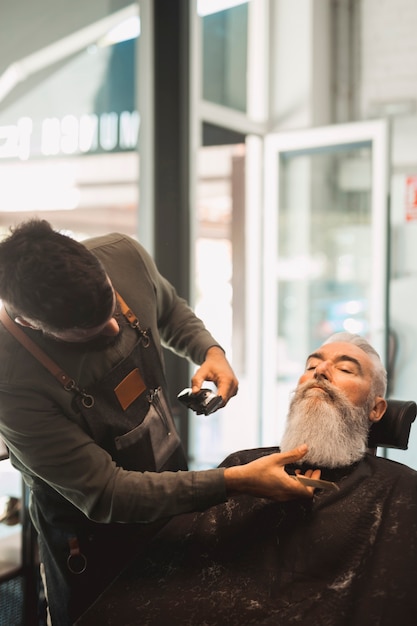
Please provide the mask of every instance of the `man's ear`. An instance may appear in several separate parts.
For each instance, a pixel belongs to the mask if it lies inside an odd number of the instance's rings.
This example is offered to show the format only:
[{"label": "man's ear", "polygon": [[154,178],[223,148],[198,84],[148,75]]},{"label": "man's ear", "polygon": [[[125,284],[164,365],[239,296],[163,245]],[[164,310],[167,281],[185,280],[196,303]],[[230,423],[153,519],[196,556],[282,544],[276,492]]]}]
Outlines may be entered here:
[{"label": "man's ear", "polygon": [[24,327],[28,327],[37,330],[38,328],[24,318],[18,315],[14,319],[15,322],[20,325]]},{"label": "man's ear", "polygon": [[387,402],[384,398],[380,397],[376,397],[374,406],[370,413],[369,418],[371,422],[378,422],[383,416],[387,408]]}]

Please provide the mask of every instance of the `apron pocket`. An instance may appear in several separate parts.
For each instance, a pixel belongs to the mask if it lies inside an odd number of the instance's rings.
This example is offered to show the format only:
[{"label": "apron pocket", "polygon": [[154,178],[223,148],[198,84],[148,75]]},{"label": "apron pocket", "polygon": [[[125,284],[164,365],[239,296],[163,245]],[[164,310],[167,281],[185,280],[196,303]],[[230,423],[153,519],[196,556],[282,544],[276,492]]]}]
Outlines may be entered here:
[{"label": "apron pocket", "polygon": [[154,393],[147,413],[142,423],[127,433],[115,438],[117,460],[125,469],[139,471],[160,471],[181,443],[161,388],[157,388]]}]

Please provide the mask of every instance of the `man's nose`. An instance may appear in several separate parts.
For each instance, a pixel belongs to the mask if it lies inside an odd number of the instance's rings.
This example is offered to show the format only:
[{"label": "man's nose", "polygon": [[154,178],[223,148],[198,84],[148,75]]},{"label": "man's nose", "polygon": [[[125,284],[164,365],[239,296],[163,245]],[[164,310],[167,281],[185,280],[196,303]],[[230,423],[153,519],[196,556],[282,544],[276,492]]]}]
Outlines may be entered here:
[{"label": "man's nose", "polygon": [[322,362],[318,364],[315,368],[314,373],[314,378],[318,378],[322,377],[328,380],[330,379],[331,375],[331,365],[329,361],[322,361]]},{"label": "man's nose", "polygon": [[116,336],[120,331],[119,325],[118,324],[115,318],[111,318],[103,329],[101,334],[107,336]]}]

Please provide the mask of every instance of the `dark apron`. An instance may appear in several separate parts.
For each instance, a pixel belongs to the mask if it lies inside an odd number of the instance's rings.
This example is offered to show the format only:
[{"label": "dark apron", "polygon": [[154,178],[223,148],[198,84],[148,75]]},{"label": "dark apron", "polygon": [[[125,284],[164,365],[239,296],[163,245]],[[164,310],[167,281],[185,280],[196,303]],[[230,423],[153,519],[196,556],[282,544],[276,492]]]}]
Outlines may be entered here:
[{"label": "dark apron", "polygon": [[[75,383],[70,390],[74,395],[74,402],[83,417],[87,431],[97,444],[110,454],[118,466],[131,471],[175,471],[188,469],[186,460],[167,399],[165,378],[159,353],[150,330],[142,331],[136,318],[132,321],[125,316],[138,333],[138,339],[131,352],[102,379],[87,389],[80,390]],[[45,564],[48,598],[54,626],[65,626],[72,623],[93,601],[149,540],[166,520],[149,524],[98,524],[85,517],[80,511],[42,481],[35,479],[32,494],[31,512],[40,536],[41,561]]]},{"label": "dark apron", "polygon": [[152,338],[151,331],[147,330],[139,339],[130,354],[118,364],[100,381],[84,391],[82,395],[76,394],[74,400],[85,421],[87,431],[100,446],[109,452],[117,464],[127,470],[144,471],[159,471],[185,469],[187,465],[167,399],[165,378],[157,348]]}]

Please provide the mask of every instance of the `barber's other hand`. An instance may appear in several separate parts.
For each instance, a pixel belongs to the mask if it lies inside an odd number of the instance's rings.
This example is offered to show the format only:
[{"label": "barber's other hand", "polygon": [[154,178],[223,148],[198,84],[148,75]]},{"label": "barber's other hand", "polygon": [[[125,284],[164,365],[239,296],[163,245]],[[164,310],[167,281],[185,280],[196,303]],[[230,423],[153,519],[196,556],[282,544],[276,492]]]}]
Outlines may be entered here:
[{"label": "barber's other hand", "polygon": [[[248,494],[277,501],[285,501],[300,498],[313,497],[314,488],[303,486],[285,471],[285,465],[299,461],[306,453],[308,448],[305,444],[295,449],[282,453],[276,453],[259,458],[249,463],[239,466],[235,466],[225,469],[226,488],[228,495],[237,494]],[[321,473],[319,469],[306,472],[307,476],[319,480]]]},{"label": "barber's other hand", "polygon": [[238,381],[222,349],[216,346],[212,346],[206,353],[206,358],[194,375],[191,380],[193,393],[197,393],[200,389],[205,381],[210,381],[214,382],[217,388],[217,394],[221,396],[223,400],[223,406],[227,403],[229,399],[237,394],[238,388]]}]

